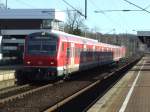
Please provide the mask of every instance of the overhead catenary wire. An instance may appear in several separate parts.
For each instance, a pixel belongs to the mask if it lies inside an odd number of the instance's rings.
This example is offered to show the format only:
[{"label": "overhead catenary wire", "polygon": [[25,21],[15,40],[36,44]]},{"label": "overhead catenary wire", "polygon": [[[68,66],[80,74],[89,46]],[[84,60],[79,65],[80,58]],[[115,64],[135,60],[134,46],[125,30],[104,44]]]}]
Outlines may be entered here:
[{"label": "overhead catenary wire", "polygon": [[[77,10],[73,10],[69,9],[70,10],[61,10],[49,11],[42,11],[43,13],[56,12],[64,12],[71,11],[75,11]],[[25,5],[31,8],[31,7],[34,8],[32,7],[36,8],[35,7],[27,3],[22,1],[23,0],[16,0],[17,2],[21,2],[20,3]]]},{"label": "overhead catenary wire", "polygon": [[142,10],[148,13],[150,13],[150,11],[146,10],[146,8],[142,8],[142,7],[131,2],[127,0],[123,0],[126,2]]},{"label": "overhead catenary wire", "polygon": [[147,9],[150,7],[150,4],[144,8],[141,7],[135,4],[130,2],[131,1],[125,0],[123,1],[125,1],[132,5],[133,5],[140,9],[141,10],[136,10],[128,9],[124,9],[118,10],[118,9],[104,10],[96,10],[93,12],[98,13],[111,12],[115,11],[120,12],[124,12],[137,11],[145,11],[149,13],[150,13],[150,11],[146,10]]},{"label": "overhead catenary wire", "polygon": [[148,6],[143,9],[148,9],[150,7],[150,3]]},{"label": "overhead catenary wire", "polygon": [[87,15],[85,15],[73,6],[65,0],[62,0],[62,1],[73,9],[78,12],[81,16],[85,17]]},{"label": "overhead catenary wire", "polygon": [[111,12],[115,12],[113,11],[121,12],[119,11],[123,12],[136,11],[144,11],[142,10],[137,10],[125,9],[120,10],[114,9],[110,10],[96,10],[93,12],[98,13]]},{"label": "overhead catenary wire", "polygon": [[[120,24],[114,20],[114,19],[109,16],[111,15],[109,15],[104,12],[103,11],[103,10],[99,8],[98,4],[95,3],[94,0],[90,0],[88,1],[92,4],[90,5],[93,5],[93,7],[99,9],[100,12],[101,10],[101,12],[107,19],[111,24],[116,26],[116,25],[120,27],[121,29],[125,29],[120,25],[122,24]],[[113,27],[113,29],[114,29],[114,28]]]},{"label": "overhead catenary wire", "polygon": [[[142,7],[130,2],[131,1],[125,0],[123,1],[125,1],[132,5],[137,6],[135,7],[140,8],[136,10],[128,9],[116,10],[118,9],[110,10],[97,10],[93,11],[96,13],[100,13],[105,14],[105,12],[111,12],[115,11],[120,12],[132,12],[130,11],[134,12],[139,11],[137,12],[144,11],[148,13],[150,13],[150,11],[146,10],[150,7],[150,3],[147,7],[143,8]],[[124,17],[123,19],[125,19]],[[119,15],[119,17],[120,17],[120,16]],[[126,25],[127,25],[127,24],[126,23]]]}]

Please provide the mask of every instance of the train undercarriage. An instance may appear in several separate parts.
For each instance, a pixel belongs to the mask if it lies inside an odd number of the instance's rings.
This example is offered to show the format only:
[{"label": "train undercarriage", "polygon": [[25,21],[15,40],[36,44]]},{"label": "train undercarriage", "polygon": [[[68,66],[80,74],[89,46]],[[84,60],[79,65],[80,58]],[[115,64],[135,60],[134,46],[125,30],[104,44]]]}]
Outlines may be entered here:
[{"label": "train undercarriage", "polygon": [[47,68],[23,68],[25,69],[20,69],[15,71],[15,76],[17,80],[18,85],[19,84],[23,83],[38,82],[48,81],[55,80],[58,78],[57,75],[57,71],[55,70],[51,71]]},{"label": "train undercarriage", "polygon": [[[37,82],[46,82],[54,80],[57,80],[61,78],[68,79],[72,73],[72,72],[69,73],[64,70],[65,71],[57,71],[57,69],[55,68],[44,68],[24,67],[24,68],[17,70],[16,69],[15,75],[18,84],[24,83]],[[97,67],[107,68],[112,67],[116,67],[118,65],[118,61],[116,62],[113,61],[113,62],[101,65],[95,66],[96,67],[90,66],[92,67],[87,67],[87,66],[77,71],[75,72],[83,71]]]}]

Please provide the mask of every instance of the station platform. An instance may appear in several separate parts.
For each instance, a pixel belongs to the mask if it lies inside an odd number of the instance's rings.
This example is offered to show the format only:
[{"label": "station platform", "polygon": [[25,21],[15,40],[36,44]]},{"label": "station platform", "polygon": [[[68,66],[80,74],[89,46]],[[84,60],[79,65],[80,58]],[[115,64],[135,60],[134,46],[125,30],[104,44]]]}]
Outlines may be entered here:
[{"label": "station platform", "polygon": [[124,75],[122,79],[113,86],[109,91],[92,106],[88,111],[89,112],[150,112],[150,55],[147,55],[141,59],[133,68],[129,70],[129,72]]},{"label": "station platform", "polygon": [[2,81],[7,81],[8,80],[15,79],[15,70],[18,69],[22,68],[24,66],[22,65],[7,65],[3,66],[0,66],[0,85]]}]

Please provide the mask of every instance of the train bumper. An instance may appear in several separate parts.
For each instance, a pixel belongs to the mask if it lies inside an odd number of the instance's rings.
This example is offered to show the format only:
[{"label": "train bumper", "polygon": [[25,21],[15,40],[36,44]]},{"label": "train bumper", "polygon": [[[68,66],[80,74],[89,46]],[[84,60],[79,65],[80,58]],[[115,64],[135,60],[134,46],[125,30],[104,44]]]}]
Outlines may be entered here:
[{"label": "train bumper", "polygon": [[29,77],[31,78],[29,79],[36,80],[48,80],[55,79],[62,75],[63,71],[57,69],[57,67],[43,67],[45,68],[39,67],[25,67],[24,69],[26,73],[28,76]]}]

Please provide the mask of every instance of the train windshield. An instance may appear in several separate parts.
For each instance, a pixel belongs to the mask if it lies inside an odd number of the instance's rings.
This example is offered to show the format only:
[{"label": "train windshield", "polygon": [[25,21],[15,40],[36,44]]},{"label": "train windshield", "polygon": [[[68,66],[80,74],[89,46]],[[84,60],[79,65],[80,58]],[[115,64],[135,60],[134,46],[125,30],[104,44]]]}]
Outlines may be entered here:
[{"label": "train windshield", "polygon": [[38,54],[45,55],[49,55],[53,56],[56,55],[57,42],[52,40],[46,39],[30,39],[27,44],[28,44],[28,48],[27,46],[28,52],[30,54],[35,54],[40,55]]}]

